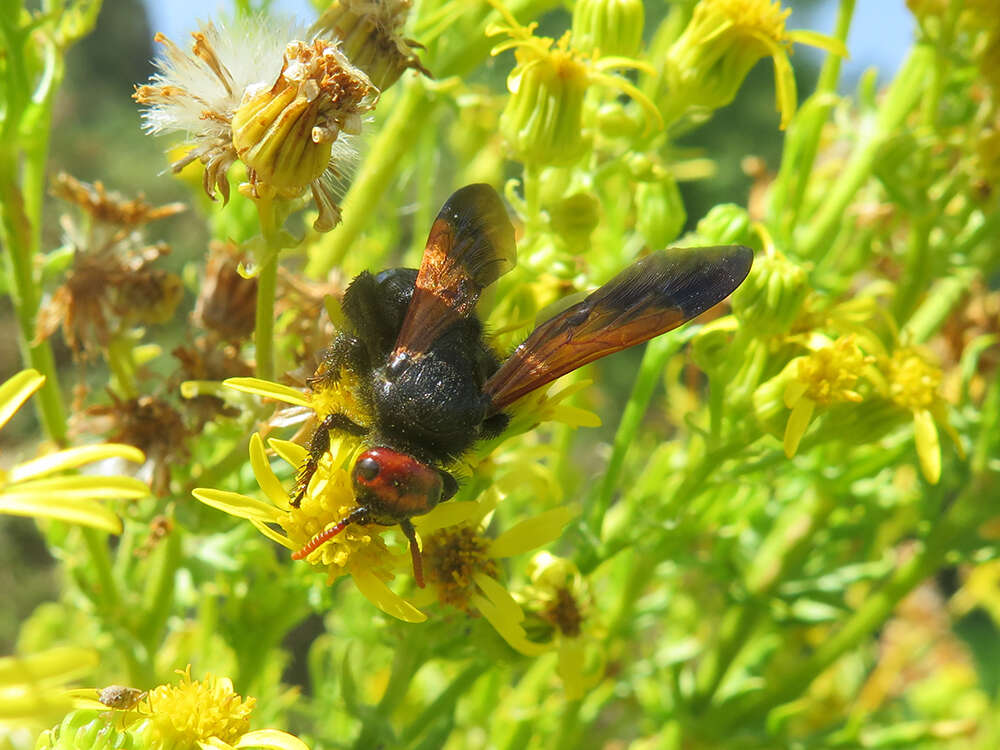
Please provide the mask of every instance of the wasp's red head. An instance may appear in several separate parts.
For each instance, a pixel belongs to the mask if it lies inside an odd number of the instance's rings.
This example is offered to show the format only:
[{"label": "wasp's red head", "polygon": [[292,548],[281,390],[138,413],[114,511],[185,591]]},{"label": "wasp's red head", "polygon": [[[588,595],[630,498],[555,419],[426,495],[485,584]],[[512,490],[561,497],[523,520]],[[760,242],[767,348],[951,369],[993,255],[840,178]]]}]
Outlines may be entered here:
[{"label": "wasp's red head", "polygon": [[429,512],[441,501],[444,488],[444,482],[441,472],[409,455],[383,447],[375,447],[361,453],[354,465],[352,479],[358,503],[368,508],[374,522],[389,524],[398,523],[404,519]]}]

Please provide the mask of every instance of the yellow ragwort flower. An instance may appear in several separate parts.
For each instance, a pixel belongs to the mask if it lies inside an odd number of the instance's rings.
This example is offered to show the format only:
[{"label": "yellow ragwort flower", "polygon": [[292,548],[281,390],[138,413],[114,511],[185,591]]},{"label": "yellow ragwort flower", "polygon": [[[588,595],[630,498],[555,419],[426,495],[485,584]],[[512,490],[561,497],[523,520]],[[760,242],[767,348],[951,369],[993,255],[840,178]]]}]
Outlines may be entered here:
[{"label": "yellow ragwort flower", "polygon": [[787,458],[793,457],[818,405],[825,406],[842,402],[860,403],[864,398],[854,389],[864,370],[875,359],[865,355],[860,348],[854,335],[841,336],[834,342],[818,337],[816,349],[808,355],[794,359],[789,365],[794,377],[786,384],[784,392],[784,403],[791,410],[784,435],[784,447]]},{"label": "yellow ragwort flower", "polygon": [[848,52],[839,40],[808,30],[786,31],[785,22],[791,10],[782,8],[779,0],[702,0],[695,7],[688,25],[669,49],[662,75],[666,90],[661,100],[661,108],[668,123],[676,120],[688,110],[712,111],[730,103],[752,67],[762,58],[771,57],[774,67],[777,107],[781,115],[781,128],[787,127],[797,107],[795,80],[789,57],[793,42],[804,43],[846,57]]},{"label": "yellow ragwort flower", "polygon": [[[63,475],[63,472],[110,459],[120,459],[140,464],[146,461],[142,451],[132,446],[114,443],[103,443],[72,448],[43,455],[8,468],[0,468],[0,513],[58,520],[92,527],[113,533],[121,533],[122,525],[117,515],[97,502],[102,499],[136,499],[149,495],[148,485],[133,477],[92,473]],[[20,372],[0,385],[0,428],[4,425],[27,399],[43,385],[45,377],[35,370],[29,369]]]},{"label": "yellow ragwort flower", "polygon": [[524,612],[499,580],[500,570],[497,561],[533,550],[558,538],[575,513],[568,507],[558,507],[516,524],[494,539],[484,535],[485,520],[495,508],[498,495],[495,490],[479,501],[452,502],[440,505],[428,514],[413,520],[424,543],[423,551],[427,588],[414,597],[419,604],[429,603],[434,597],[442,604],[454,607],[466,613],[482,615],[512,648],[526,655],[537,655],[549,649],[549,645],[529,641],[524,629]]},{"label": "yellow ragwort flower", "polygon": [[929,483],[935,484],[939,481],[941,473],[941,451],[937,424],[943,426],[950,436],[961,454],[962,450],[958,435],[948,421],[947,404],[939,393],[942,377],[941,368],[930,362],[924,354],[914,347],[903,347],[894,351],[884,367],[886,378],[887,397],[898,406],[911,412],[913,416],[915,444],[922,472]]}]

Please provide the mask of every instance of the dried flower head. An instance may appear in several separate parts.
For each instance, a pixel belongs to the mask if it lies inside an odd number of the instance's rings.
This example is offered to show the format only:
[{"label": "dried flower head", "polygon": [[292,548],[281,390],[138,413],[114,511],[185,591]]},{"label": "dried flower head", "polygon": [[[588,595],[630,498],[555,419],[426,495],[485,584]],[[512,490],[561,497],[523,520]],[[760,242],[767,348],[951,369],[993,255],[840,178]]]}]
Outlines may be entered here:
[{"label": "dried flower head", "polygon": [[[239,265],[250,261],[249,257],[243,253],[231,242],[212,241],[209,248],[209,254],[192,318],[196,324],[214,332],[223,340],[237,342],[247,338],[252,334],[255,323],[255,308],[258,282],[257,278],[247,278],[239,273]],[[231,372],[225,376],[232,376],[242,373]]]},{"label": "dried flower head", "polygon": [[153,134],[183,132],[191,149],[171,166],[175,173],[197,160],[205,166],[203,186],[212,199],[217,190],[226,201],[229,196],[228,170],[239,158],[247,164],[249,181],[240,189],[251,197],[294,197],[309,187],[320,211],[315,228],[326,232],[340,220],[337,203],[357,157],[349,136],[360,131],[362,114],[373,107],[379,91],[362,72],[352,65],[334,42],[308,38],[300,29],[287,28],[277,32],[261,17],[241,21],[231,28],[209,23],[191,34],[194,40],[190,56],[160,33],[154,38],[166,47],[166,57],[157,63],[159,69],[149,85],[138,86],[132,98],[148,107],[143,113],[145,131]]},{"label": "dried flower head", "polygon": [[111,404],[91,406],[73,418],[74,428],[78,430],[85,428],[86,432],[107,434],[111,440],[133,446],[143,451],[149,459],[152,470],[151,486],[155,495],[162,496],[168,493],[171,465],[184,463],[189,457],[187,441],[191,434],[177,409],[167,401],[148,395],[124,399],[109,391],[112,400]]}]

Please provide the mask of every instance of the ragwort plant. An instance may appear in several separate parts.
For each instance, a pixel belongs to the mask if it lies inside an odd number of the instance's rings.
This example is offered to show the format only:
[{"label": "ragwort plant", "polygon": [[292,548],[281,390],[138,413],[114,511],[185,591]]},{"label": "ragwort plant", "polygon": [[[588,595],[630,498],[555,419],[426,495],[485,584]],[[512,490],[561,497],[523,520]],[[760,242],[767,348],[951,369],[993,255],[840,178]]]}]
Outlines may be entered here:
[{"label": "ragwort plant", "polygon": [[[158,207],[62,175],[52,189],[67,204],[62,247],[46,248],[49,129],[69,47],[94,27],[100,0],[3,7],[0,165],[3,271],[23,358],[0,387],[0,423],[32,395],[44,436],[0,467],[0,511],[34,517],[58,568],[61,593],[20,624],[16,655],[0,660],[0,726],[6,748],[280,748],[873,747],[996,748],[1000,733],[995,645],[1000,624],[1000,381],[996,376],[1000,338],[1000,191],[1000,18],[988,0],[908,0],[919,32],[892,82],[865,75],[852,96],[837,88],[855,1],[841,0],[833,34],[786,29],[789,11],[776,0],[675,0],[666,9],[636,0],[574,0],[571,18],[551,0],[333,0],[302,26],[245,2],[203,24],[188,44],[161,36],[156,74],[134,91],[147,132],[166,135],[164,169],[184,182],[213,239],[179,277],[157,265],[169,247],[146,239],[151,221],[169,221],[181,206]],[[347,468],[360,449],[358,438],[335,434],[298,509],[288,502],[313,424],[333,410],[366,419],[349,378],[313,392],[306,381],[343,320],[338,299],[356,272],[418,262],[428,227],[445,196],[471,181],[502,188],[518,232],[519,264],[480,305],[495,347],[509,350],[551,303],[604,281],[642,253],[673,245],[746,244],[757,251],[751,275],[728,303],[693,325],[651,340],[638,360],[621,356],[522,399],[506,432],[459,459],[460,494],[417,521],[428,586],[415,588],[399,530],[357,525],[312,550],[306,544],[355,506]],[[678,147],[735,97],[751,67],[767,57],[784,139],[780,163],[756,168],[751,193],[688,218],[677,181],[705,177],[705,160]],[[801,43],[826,50],[816,87],[799,102],[790,57]],[[173,352],[162,345],[170,325],[188,328]],[[61,336],[73,358],[58,367],[51,342]],[[608,433],[597,432],[596,408],[609,416]],[[59,382],[78,381],[69,402]],[[195,298],[188,324],[179,303]]]}]

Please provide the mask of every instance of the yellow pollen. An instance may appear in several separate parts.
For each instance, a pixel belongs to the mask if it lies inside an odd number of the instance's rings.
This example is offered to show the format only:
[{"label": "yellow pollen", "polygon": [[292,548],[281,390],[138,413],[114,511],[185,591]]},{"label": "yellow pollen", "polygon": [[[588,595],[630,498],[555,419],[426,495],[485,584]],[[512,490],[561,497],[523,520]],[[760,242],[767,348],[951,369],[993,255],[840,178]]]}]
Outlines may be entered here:
[{"label": "yellow pollen", "polygon": [[858,380],[864,365],[869,361],[857,345],[853,336],[839,338],[833,345],[815,351],[799,362],[797,379],[807,386],[805,395],[815,403],[826,404],[842,401],[860,402],[863,398],[852,389]]},{"label": "yellow pollen", "polygon": [[785,39],[785,22],[792,10],[782,8],[779,0],[708,0],[699,5],[696,13],[703,7],[706,14],[717,13],[726,17],[734,27],[744,31],[761,33],[779,42]]},{"label": "yellow pollen", "polygon": [[217,738],[227,744],[234,744],[249,731],[250,716],[257,699],[250,697],[245,700],[235,692],[229,678],[217,678],[207,674],[203,681],[192,681],[189,666],[181,674],[180,685],[161,685],[149,692],[148,701],[152,711],[151,719],[159,748],[194,747],[200,742],[206,742],[211,738]]}]

